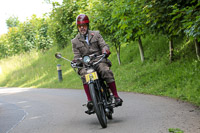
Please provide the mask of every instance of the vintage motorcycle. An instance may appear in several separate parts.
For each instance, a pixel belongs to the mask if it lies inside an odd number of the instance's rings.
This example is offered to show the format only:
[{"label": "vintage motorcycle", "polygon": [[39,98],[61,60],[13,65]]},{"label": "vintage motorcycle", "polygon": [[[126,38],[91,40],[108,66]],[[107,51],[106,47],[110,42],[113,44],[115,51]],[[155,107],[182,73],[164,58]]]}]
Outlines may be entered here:
[{"label": "vintage motorcycle", "polygon": [[64,58],[60,53],[56,53],[55,56],[55,57],[59,59],[61,58],[71,62],[71,66],[76,72],[76,69],[81,68],[82,68],[86,69],[87,73],[85,76],[86,81],[89,86],[89,89],[92,100],[94,111],[96,114],[100,124],[101,124],[102,128],[106,128],[107,126],[107,118],[110,119],[112,119],[112,114],[114,113],[114,109],[112,108],[115,108],[114,97],[109,88],[103,80],[95,69],[97,64],[99,64],[106,56],[106,54],[103,54],[98,56],[94,54],[85,56],[82,58],[77,59],[77,62],[73,62],[68,59]]}]

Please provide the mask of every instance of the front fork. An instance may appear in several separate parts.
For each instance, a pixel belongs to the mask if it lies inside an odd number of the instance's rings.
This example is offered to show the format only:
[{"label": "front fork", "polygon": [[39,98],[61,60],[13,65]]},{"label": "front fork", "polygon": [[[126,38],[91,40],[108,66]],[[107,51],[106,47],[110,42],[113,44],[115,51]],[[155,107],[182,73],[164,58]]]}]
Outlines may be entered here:
[{"label": "front fork", "polygon": [[96,85],[97,83],[97,88],[101,90],[98,90],[98,92],[100,92],[101,101],[103,102],[104,107],[106,114],[110,114],[111,111],[113,114],[112,100],[112,96],[110,94],[109,88],[107,88],[107,87],[103,81],[97,80]]},{"label": "front fork", "polygon": [[[98,90],[95,91],[97,91],[97,95],[99,96],[100,101],[98,101],[98,104],[103,104],[105,112],[107,115],[111,113],[113,113],[112,98],[112,96],[110,96],[110,93],[108,89],[104,83],[100,83],[103,81],[97,80],[93,81],[92,79],[89,83],[89,84],[93,84],[97,87],[94,88]],[[107,99],[110,98],[112,99]]]}]

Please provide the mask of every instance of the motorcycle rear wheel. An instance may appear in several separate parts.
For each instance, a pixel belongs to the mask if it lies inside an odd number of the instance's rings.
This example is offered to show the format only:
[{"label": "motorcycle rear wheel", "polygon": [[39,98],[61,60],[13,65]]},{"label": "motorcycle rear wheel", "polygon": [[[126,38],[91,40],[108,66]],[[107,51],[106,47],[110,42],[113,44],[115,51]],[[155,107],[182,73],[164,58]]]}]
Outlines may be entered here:
[{"label": "motorcycle rear wheel", "polygon": [[92,100],[95,112],[100,123],[102,127],[102,128],[106,128],[107,126],[107,122],[106,115],[104,109],[103,103],[101,103],[99,96],[96,90],[95,89],[96,86],[92,83],[93,84],[89,84],[90,93]]}]

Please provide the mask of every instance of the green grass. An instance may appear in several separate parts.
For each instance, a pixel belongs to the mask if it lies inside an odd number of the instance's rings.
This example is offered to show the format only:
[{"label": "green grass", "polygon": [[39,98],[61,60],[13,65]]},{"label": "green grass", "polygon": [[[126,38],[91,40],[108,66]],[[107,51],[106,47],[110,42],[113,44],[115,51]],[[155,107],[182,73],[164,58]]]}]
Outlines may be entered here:
[{"label": "green grass", "polygon": [[[200,84],[199,80],[200,70],[200,62],[196,60],[194,45],[190,42],[185,43],[184,39],[177,38],[175,41],[175,60],[173,63],[169,63],[168,54],[168,44],[167,39],[163,37],[150,36],[143,39],[143,43],[145,55],[145,61],[143,64],[140,59],[139,51],[137,42],[132,42],[127,45],[123,44],[121,50],[121,59],[122,65],[118,65],[115,49],[111,47],[112,55],[108,58],[113,62],[112,71],[114,72],[118,90],[123,91],[135,92],[149,94],[166,96],[183,100],[188,101],[196,105],[200,105]],[[0,60],[0,86],[5,87],[22,87],[45,88],[71,88],[78,89],[82,88],[80,77],[76,74],[70,66],[70,63],[61,59],[59,60],[54,57],[55,52],[61,52],[63,56],[69,59],[73,59],[72,48],[70,44],[68,47],[62,50],[58,50],[54,47],[45,53],[33,51],[32,52]],[[63,76],[63,81],[59,83],[56,65],[61,63]]]},{"label": "green grass", "polygon": [[[70,67],[70,63],[63,61],[65,60],[60,60],[56,59],[54,55],[57,51],[56,47],[49,50],[49,51],[45,53],[32,51],[32,52],[17,56],[11,57],[10,58],[1,60],[0,63],[1,72],[0,75],[0,86],[11,87],[15,86],[16,87],[23,87],[44,88],[67,88],[65,87],[72,88],[80,88],[81,83],[78,76],[74,73],[72,68]],[[64,79],[63,82],[58,82],[57,65],[57,64],[61,64],[61,66],[63,70],[62,74]],[[71,54],[71,50],[70,48],[59,51],[60,52],[64,54],[62,55],[71,59],[74,57]],[[70,81],[74,81],[77,80],[78,82],[75,84],[71,85]]]}]

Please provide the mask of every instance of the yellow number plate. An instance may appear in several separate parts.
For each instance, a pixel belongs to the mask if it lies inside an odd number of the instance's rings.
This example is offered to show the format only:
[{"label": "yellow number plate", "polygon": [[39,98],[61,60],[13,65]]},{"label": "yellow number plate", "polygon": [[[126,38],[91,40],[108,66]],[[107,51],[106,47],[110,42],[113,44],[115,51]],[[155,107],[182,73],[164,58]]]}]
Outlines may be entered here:
[{"label": "yellow number plate", "polygon": [[97,73],[95,72],[91,73],[85,75],[86,81],[86,82],[90,82],[89,81],[98,79]]}]

